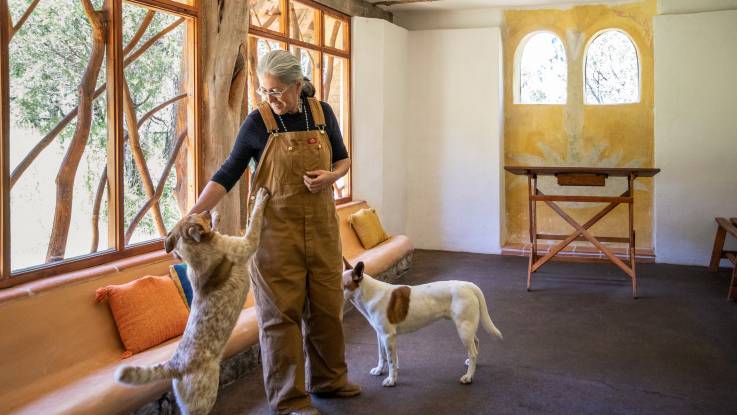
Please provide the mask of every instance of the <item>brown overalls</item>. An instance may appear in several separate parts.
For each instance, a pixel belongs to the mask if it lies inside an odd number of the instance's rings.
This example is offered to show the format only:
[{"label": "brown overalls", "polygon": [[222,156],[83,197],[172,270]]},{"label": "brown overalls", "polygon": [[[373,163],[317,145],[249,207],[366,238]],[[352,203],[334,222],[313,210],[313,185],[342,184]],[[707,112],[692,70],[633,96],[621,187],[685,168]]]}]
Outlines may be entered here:
[{"label": "brown overalls", "polygon": [[[340,388],[347,383],[347,367],[344,354],[344,341],[341,317],[343,302],[341,278],[342,270],[342,257],[337,215],[331,186],[317,193],[310,193],[303,181],[304,172],[315,170],[332,170],[332,150],[328,136],[325,132],[325,120],[319,101],[310,97],[308,101],[315,125],[320,130],[279,133],[277,123],[267,102],[262,103],[258,109],[270,134],[251,184],[251,192],[265,186],[272,192],[265,211],[261,243],[252,266],[252,278],[257,308],[265,389],[271,412],[286,413],[309,406],[311,402],[305,388],[305,356],[307,361],[307,391],[324,392]],[[255,196],[251,196],[247,211],[252,212]]]}]

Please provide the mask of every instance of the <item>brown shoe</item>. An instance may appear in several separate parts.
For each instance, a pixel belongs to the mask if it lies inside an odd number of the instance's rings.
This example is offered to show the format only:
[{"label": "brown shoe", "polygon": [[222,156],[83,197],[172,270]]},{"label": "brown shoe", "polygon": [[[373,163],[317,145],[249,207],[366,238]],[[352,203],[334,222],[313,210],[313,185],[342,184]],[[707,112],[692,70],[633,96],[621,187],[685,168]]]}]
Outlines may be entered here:
[{"label": "brown shoe", "polygon": [[361,388],[358,384],[348,382],[344,385],[336,390],[324,392],[313,392],[317,397],[324,398],[347,398],[356,396],[361,394]]},{"label": "brown shoe", "polygon": [[319,411],[315,408],[311,406],[309,406],[298,410],[289,412],[289,415],[319,415]]}]

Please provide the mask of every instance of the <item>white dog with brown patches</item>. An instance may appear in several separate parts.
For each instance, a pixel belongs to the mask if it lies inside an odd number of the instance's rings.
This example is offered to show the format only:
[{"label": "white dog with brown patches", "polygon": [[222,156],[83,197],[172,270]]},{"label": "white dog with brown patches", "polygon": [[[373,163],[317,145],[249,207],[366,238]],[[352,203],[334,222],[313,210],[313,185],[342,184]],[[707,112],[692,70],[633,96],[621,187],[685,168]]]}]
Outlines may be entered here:
[{"label": "white dog with brown patches", "polygon": [[389,373],[383,382],[383,386],[395,386],[398,374],[398,363],[396,345],[396,335],[415,331],[439,319],[450,319],[454,322],[461,340],[466,348],[468,357],[466,361],[467,371],[459,380],[464,384],[471,383],[476,369],[479,341],[476,335],[480,320],[487,332],[502,338],[502,334],[494,325],[489,315],[484,296],[479,287],[472,283],[463,281],[441,281],[415,286],[398,286],[379,281],[363,273],[364,265],[361,261],[354,268],[345,260],[346,268],[343,275],[344,300],[351,302],[361,314],[363,314],[377,333],[379,358],[377,367],[370,370],[370,375],[379,376],[384,373],[385,364],[388,363]]}]

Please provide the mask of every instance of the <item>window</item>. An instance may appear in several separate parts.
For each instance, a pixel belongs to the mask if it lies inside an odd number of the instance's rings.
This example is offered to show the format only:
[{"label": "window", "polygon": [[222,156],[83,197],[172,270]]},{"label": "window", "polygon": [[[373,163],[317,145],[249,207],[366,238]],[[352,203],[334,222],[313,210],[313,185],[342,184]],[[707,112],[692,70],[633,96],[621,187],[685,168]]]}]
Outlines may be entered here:
[{"label": "window", "polygon": [[[262,101],[256,92],[260,84],[255,70],[260,58],[273,49],[287,49],[300,59],[305,76],[311,80],[316,89],[316,97],[330,105],[338,119],[348,153],[351,154],[350,89],[350,18],[311,1],[275,0],[250,0],[250,13],[248,73],[248,106],[250,112]],[[350,201],[350,173],[334,184],[334,196],[338,202]],[[282,16],[281,10],[290,10]]]},{"label": "window", "polygon": [[[24,281],[104,263],[114,259],[161,249],[163,236],[188,209],[195,183],[194,151],[185,150],[194,146],[196,92],[193,44],[198,11],[192,0],[123,2],[121,11],[105,0],[45,1],[7,0],[7,10],[0,10],[0,20],[9,12],[12,24],[7,37],[0,36],[0,78],[8,81],[0,86],[0,107],[6,112],[0,125],[8,123],[6,131],[0,131],[0,148],[9,158],[0,164],[3,177],[2,198],[9,198],[9,220],[0,218],[4,233],[0,242],[3,265],[0,286],[14,285]],[[108,52],[120,48],[120,57]],[[118,33],[108,32],[117,27]]]},{"label": "window", "polygon": [[567,96],[567,65],[565,49],[562,42],[555,34],[548,32],[536,32],[523,39],[518,48],[515,58],[516,63],[515,68],[514,102],[518,104],[565,104]]},{"label": "window", "polygon": [[594,37],[586,51],[585,70],[585,104],[623,104],[639,102],[639,67],[637,51],[629,36],[618,30],[606,30]]}]

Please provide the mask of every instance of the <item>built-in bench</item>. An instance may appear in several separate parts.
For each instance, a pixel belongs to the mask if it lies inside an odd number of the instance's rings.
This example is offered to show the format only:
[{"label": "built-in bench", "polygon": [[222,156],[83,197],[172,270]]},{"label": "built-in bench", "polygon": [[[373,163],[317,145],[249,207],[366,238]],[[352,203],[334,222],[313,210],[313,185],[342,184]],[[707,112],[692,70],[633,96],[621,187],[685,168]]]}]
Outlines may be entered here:
[{"label": "built-in bench", "polygon": [[737,238],[737,218],[731,218],[716,217],[717,226],[717,230],[709,268],[709,272],[717,272],[721,259],[726,258],[732,263],[734,268],[732,273],[732,277],[727,295],[727,299],[737,301],[737,251],[732,251],[724,250],[725,239],[727,234],[731,235],[733,238]]},{"label": "built-in bench", "polygon": [[[26,284],[0,291],[0,412],[19,414],[126,414],[158,399],[170,389],[170,382],[159,382],[143,386],[129,387],[117,384],[113,377],[114,370],[124,361],[120,358],[124,349],[107,303],[95,303],[95,289],[112,284],[123,284],[147,275],[166,275],[175,260],[161,251],[141,257],[116,262],[97,269]],[[406,237],[398,235],[369,250],[364,249],[347,221],[350,214],[367,205],[364,201],[338,206],[341,238],[344,254],[352,262],[365,261],[367,273],[390,280],[407,270],[411,261],[412,245]],[[225,349],[225,359],[249,349],[258,342],[258,329],[251,293]],[[125,359],[125,364],[154,364],[168,359],[176,348],[178,338]]]},{"label": "built-in bench", "polygon": [[353,265],[360,261],[365,262],[365,272],[375,278],[386,281],[390,281],[399,277],[409,270],[412,260],[413,246],[410,240],[404,235],[392,235],[385,241],[370,249],[365,249],[351,227],[349,220],[350,216],[361,209],[370,207],[365,201],[355,201],[338,207],[343,256]]},{"label": "built-in bench", "polygon": [[[114,263],[112,272],[51,288],[44,287],[51,281],[44,281],[21,288],[29,294],[0,302],[0,354],[2,358],[0,373],[0,408],[5,412],[24,414],[104,414],[129,413],[157,398],[170,387],[170,382],[161,382],[133,388],[117,384],[112,377],[121,360],[123,349],[108,304],[95,302],[95,289],[110,284],[122,284],[147,275],[166,275],[170,265],[176,262],[169,256],[158,253],[158,259],[130,267],[131,260]],[[258,332],[252,300],[249,299],[227,344],[225,354],[228,358],[258,342]],[[151,364],[167,360],[175,349],[178,338],[124,360],[128,364]]]}]

